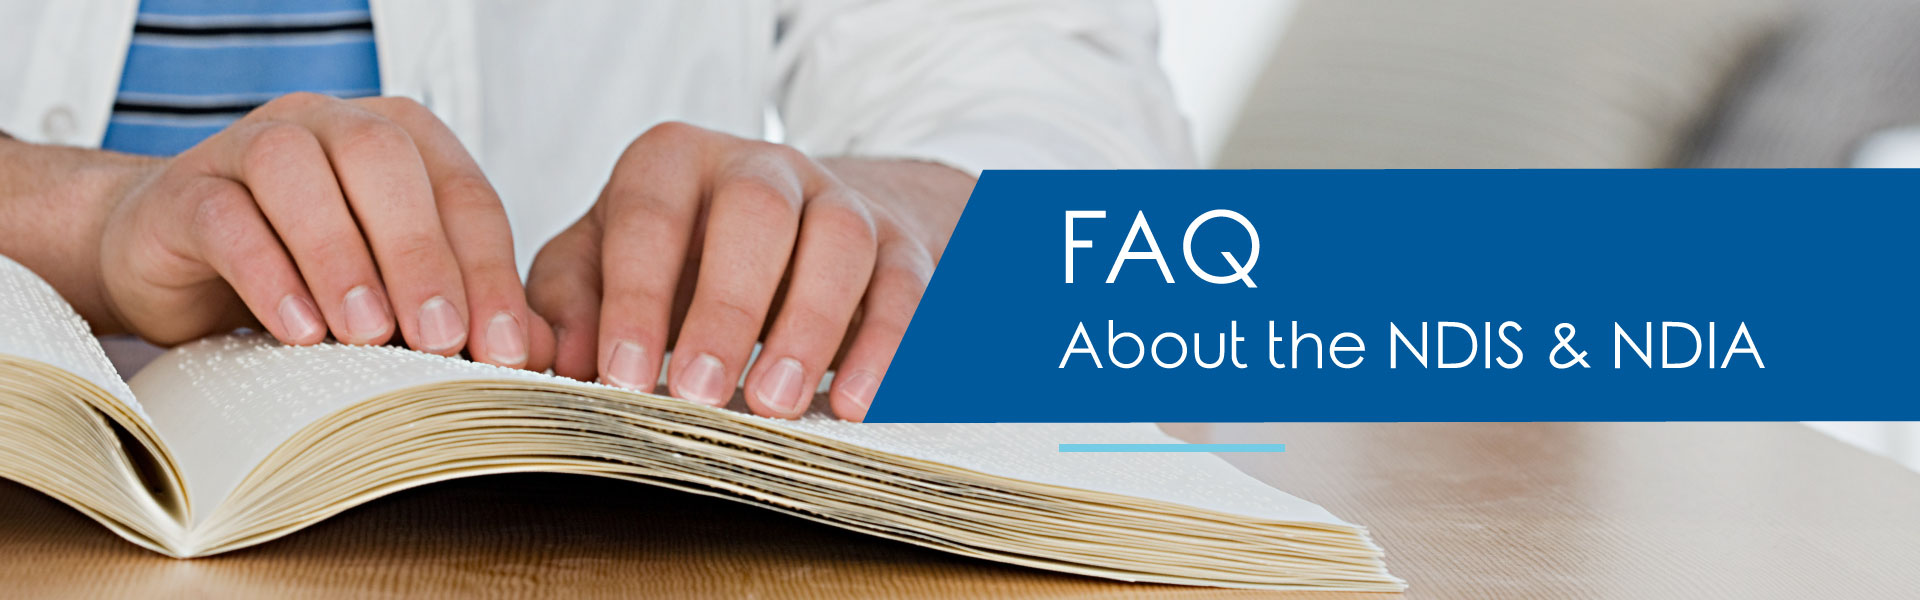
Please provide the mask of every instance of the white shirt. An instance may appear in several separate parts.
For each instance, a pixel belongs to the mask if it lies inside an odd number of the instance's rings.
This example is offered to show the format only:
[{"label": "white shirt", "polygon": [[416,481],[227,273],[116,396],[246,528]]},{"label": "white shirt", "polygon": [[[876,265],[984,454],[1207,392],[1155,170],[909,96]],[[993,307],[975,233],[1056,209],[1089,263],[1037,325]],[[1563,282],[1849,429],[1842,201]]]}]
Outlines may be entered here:
[{"label": "white shirt", "polygon": [[[542,244],[591,206],[621,151],[639,134],[661,121],[678,120],[744,137],[767,137],[770,109],[784,126],[784,142],[816,156],[846,155],[930,159],[972,172],[1001,168],[1181,168],[1195,163],[1187,132],[1156,58],[1156,13],[1148,0],[743,0],[518,2],[501,0],[374,0],[371,5],[383,94],[413,97],[438,114],[464,142],[502,196],[515,231],[517,253],[523,270]],[[0,4],[0,129],[31,142],[97,147],[105,133],[137,10],[137,0],[8,0]]]}]

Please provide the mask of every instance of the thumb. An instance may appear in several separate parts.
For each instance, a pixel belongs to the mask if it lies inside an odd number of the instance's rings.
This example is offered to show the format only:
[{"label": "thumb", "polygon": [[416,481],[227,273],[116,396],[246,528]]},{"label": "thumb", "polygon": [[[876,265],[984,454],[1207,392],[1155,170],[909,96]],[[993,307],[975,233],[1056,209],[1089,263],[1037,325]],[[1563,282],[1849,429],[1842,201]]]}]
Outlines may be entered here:
[{"label": "thumb", "polygon": [[527,284],[530,305],[539,321],[552,327],[533,327],[536,337],[530,357],[538,356],[541,343],[538,338],[540,331],[545,331],[553,370],[558,375],[590,382],[597,377],[598,346],[597,341],[602,290],[600,271],[600,229],[590,215],[562,232],[543,247],[531,267]]}]

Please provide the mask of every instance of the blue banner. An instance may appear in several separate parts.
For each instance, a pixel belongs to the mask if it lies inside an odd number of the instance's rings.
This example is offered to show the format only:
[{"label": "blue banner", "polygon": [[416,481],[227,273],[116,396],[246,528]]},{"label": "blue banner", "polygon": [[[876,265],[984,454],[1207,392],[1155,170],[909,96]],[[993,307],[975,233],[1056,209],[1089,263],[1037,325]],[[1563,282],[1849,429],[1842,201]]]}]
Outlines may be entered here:
[{"label": "blue banner", "polygon": [[1920,256],[1920,172],[1899,170],[1585,171],[1008,171],[983,175],[867,418],[875,422],[1920,420],[1920,395],[1914,391],[1915,258]]}]

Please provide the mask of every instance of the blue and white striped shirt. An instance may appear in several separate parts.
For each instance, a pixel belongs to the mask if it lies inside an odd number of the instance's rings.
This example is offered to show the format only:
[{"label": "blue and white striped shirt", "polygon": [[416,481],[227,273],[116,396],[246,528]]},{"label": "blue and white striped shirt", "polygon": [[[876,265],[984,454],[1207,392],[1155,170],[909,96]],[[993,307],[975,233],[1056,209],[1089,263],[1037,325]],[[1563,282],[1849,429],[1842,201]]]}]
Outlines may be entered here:
[{"label": "blue and white striped shirt", "polygon": [[252,109],[280,95],[298,91],[321,93],[345,98],[378,95],[379,77],[368,0],[142,0],[112,116],[102,146],[109,150],[169,157],[216,133]]}]

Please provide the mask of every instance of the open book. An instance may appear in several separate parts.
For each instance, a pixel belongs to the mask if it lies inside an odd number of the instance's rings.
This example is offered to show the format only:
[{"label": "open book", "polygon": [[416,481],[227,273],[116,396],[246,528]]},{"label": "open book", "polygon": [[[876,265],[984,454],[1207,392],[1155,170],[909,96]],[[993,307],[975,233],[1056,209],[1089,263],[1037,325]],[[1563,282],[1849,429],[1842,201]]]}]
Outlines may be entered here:
[{"label": "open book", "polygon": [[173,557],[205,556],[269,542],[384,494],[437,481],[492,473],[546,471],[621,478],[740,501],[861,532],[968,556],[1120,580],[1258,588],[1394,591],[1405,586],[1387,572],[1365,529],[1242,474],[1214,455],[1058,453],[1058,443],[1172,443],[1152,424],[854,424],[817,413],[796,421],[774,420],[667,398],[388,347],[285,347],[259,335],[220,336],[172,349],[124,382],[73,309],[32,272],[0,256],[0,473],[73,506],[133,543]]}]

